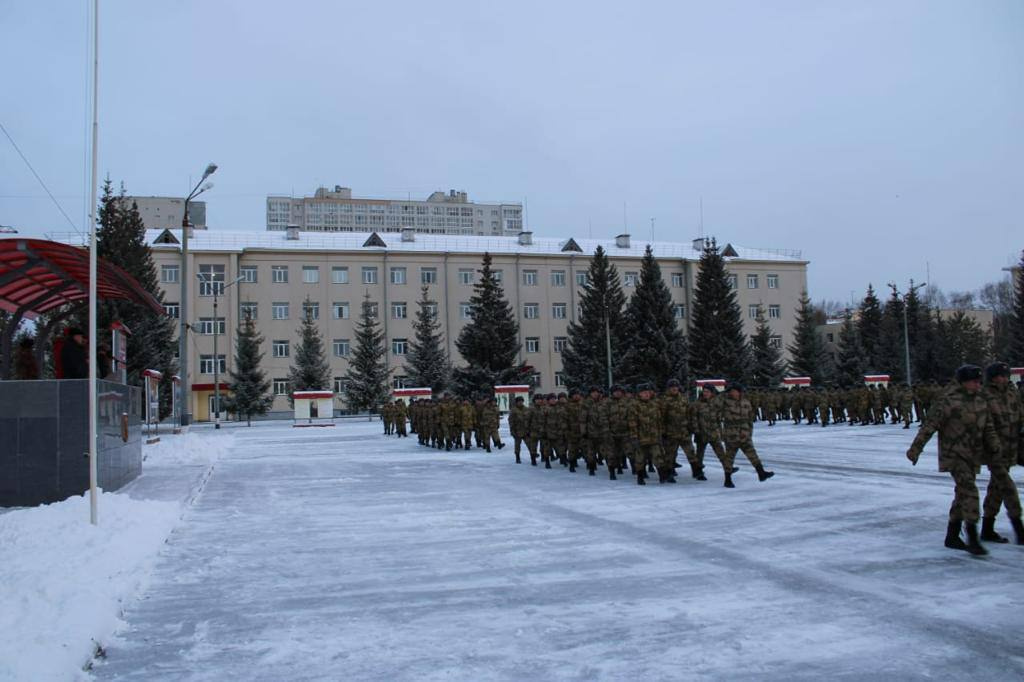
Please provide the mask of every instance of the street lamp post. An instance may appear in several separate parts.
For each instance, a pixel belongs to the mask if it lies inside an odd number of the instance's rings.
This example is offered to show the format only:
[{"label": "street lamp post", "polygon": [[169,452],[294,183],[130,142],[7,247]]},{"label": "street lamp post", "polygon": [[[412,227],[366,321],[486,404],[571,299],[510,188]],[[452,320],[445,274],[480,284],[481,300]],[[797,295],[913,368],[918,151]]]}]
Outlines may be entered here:
[{"label": "street lamp post", "polygon": [[221,292],[243,280],[243,275],[222,287],[218,287],[216,282],[211,275],[209,279],[202,273],[195,274],[200,282],[207,282],[211,287],[213,298],[213,350],[214,372],[214,417],[215,429],[220,429],[220,402],[219,379],[219,362],[218,347],[219,325],[217,313],[218,309],[218,297]]},{"label": "street lamp post", "polygon": [[902,299],[903,307],[903,325],[905,348],[905,368],[907,385],[912,386],[911,366],[909,332],[907,305],[907,297],[910,293],[915,292],[919,289],[927,286],[927,282],[915,285],[911,278],[908,292],[901,297],[899,297],[895,283],[889,283],[897,297]]},{"label": "street lamp post", "polygon": [[211,188],[213,183],[203,184],[205,180],[217,170],[217,164],[209,163],[200,180],[185,199],[182,223],[181,256],[181,269],[180,280],[181,284],[180,305],[179,354],[179,373],[181,377],[180,390],[180,401],[181,407],[180,426],[188,426],[191,421],[191,385],[188,372],[188,350],[187,341],[189,305],[188,292],[188,253],[189,219],[188,206],[191,200]]}]

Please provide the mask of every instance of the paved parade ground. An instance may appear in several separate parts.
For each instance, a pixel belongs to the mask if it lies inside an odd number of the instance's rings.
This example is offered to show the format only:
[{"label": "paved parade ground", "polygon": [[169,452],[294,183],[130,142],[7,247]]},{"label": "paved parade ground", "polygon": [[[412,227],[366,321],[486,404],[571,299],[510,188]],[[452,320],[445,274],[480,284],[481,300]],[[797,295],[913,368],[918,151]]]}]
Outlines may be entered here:
[{"label": "paved parade ground", "polygon": [[[903,456],[916,428],[756,425],[754,442],[774,478],[762,484],[741,455],[735,490],[723,489],[720,466],[709,451],[707,483],[680,476],[680,484],[639,487],[629,475],[610,482],[603,470],[596,476],[515,464],[509,447],[494,453],[426,450],[414,438],[382,437],[379,423],[341,422],[334,428],[294,429],[288,423],[229,428],[235,439],[162,551],[146,592],[123,616],[126,625],[91,672],[99,680],[431,680],[922,679],[1010,680],[1024,678],[1024,547],[988,544],[991,556],[980,559],[942,547],[952,486],[936,469],[934,440],[915,468]],[[996,529],[1011,534],[1004,514]]]}]

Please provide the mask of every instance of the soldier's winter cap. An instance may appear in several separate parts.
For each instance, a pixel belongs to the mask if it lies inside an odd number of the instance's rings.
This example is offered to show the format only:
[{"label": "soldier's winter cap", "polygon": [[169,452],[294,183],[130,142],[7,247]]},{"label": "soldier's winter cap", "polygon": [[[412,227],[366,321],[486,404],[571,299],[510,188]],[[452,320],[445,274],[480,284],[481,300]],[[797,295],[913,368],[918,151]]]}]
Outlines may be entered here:
[{"label": "soldier's winter cap", "polygon": [[980,381],[982,377],[982,371],[979,366],[971,364],[965,364],[958,368],[956,372],[956,379],[960,384],[968,381]]},{"label": "soldier's winter cap", "polygon": [[524,398],[521,396],[517,396],[514,401],[514,402],[518,403],[525,402]]},{"label": "soldier's winter cap", "polygon": [[560,392],[557,397],[559,398],[557,399],[564,399],[568,397],[566,393],[564,392]]},{"label": "soldier's winter cap", "polygon": [[618,384],[614,384],[611,388],[611,392],[613,393],[618,392],[624,392],[624,390],[623,386]]},{"label": "soldier's winter cap", "polygon": [[1003,362],[996,362],[987,366],[985,372],[986,380],[991,380],[998,376],[1003,376],[1010,377],[1010,368],[1008,364]]},{"label": "soldier's winter cap", "polygon": [[81,328],[75,327],[70,327],[67,332],[67,337],[72,338],[75,336],[80,335],[84,336],[85,335]]},{"label": "soldier's winter cap", "polygon": [[637,385],[637,392],[650,391],[654,392],[654,385],[648,382],[646,383],[642,383]]},{"label": "soldier's winter cap", "polygon": [[580,390],[576,389],[572,389],[569,393],[570,397],[580,396],[582,395]]},{"label": "soldier's winter cap", "polygon": [[736,390],[744,393],[745,388],[742,383],[736,382],[731,382],[726,385],[725,391],[729,391]]},{"label": "soldier's winter cap", "polygon": [[552,393],[548,394],[547,399],[550,401],[556,401],[558,397],[556,393]]},{"label": "soldier's winter cap", "polygon": [[600,386],[594,385],[589,388],[589,392],[592,393],[596,392],[600,394],[603,393],[603,389]]},{"label": "soldier's winter cap", "polygon": [[666,386],[668,388],[676,387],[680,387],[680,382],[678,379],[672,378],[667,381]]}]

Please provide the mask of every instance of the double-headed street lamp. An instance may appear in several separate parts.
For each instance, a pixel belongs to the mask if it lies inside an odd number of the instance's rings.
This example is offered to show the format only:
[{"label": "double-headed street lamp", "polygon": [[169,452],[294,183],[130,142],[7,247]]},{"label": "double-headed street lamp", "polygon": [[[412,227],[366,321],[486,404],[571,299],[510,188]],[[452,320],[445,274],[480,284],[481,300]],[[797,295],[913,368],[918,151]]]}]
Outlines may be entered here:
[{"label": "double-headed street lamp", "polygon": [[213,353],[214,375],[214,415],[215,429],[220,429],[220,403],[219,380],[219,362],[218,347],[219,323],[217,315],[218,305],[218,295],[228,288],[242,281],[245,277],[241,276],[223,286],[217,287],[218,283],[211,275],[207,276],[203,273],[197,273],[196,276],[200,283],[207,283],[211,288],[213,299]]},{"label": "double-headed street lamp", "polygon": [[906,380],[908,386],[912,386],[910,348],[908,322],[907,305],[906,301],[908,296],[918,290],[927,286],[927,282],[922,283],[915,285],[912,279],[910,281],[908,292],[901,297],[898,292],[897,285],[891,281],[889,285],[892,289],[895,296],[903,302],[903,323],[905,347]]},{"label": "double-headed street lamp", "polygon": [[191,385],[188,373],[188,352],[187,339],[189,312],[188,285],[188,254],[189,216],[188,207],[191,200],[213,187],[212,183],[203,184],[218,168],[216,164],[210,163],[206,168],[200,180],[185,199],[182,223],[181,256],[181,277],[179,348],[179,372],[181,377],[180,390],[180,402],[181,406],[180,425],[185,427],[191,423]]}]

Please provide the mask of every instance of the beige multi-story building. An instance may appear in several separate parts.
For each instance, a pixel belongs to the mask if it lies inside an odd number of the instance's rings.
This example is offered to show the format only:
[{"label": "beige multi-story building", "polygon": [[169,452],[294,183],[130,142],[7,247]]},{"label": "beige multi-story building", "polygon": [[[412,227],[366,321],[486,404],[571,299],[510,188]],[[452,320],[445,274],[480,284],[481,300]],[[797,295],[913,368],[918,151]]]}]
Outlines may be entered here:
[{"label": "beige multi-story building", "polygon": [[[167,229],[180,229],[182,224],[184,208],[184,198],[180,197],[146,196],[126,196],[128,203],[135,202],[144,225],[148,229],[160,230]],[[206,203],[202,201],[190,201],[189,206],[190,222],[195,229],[206,229]]]},{"label": "beige multi-story building", "polygon": [[335,185],[333,191],[323,187],[317,189],[313,197],[294,198],[286,196],[272,195],[267,198],[266,226],[269,231],[282,231],[291,225],[310,232],[398,232],[405,228],[411,228],[420,234],[497,235],[514,236],[523,230],[523,209],[521,203],[477,203],[469,201],[465,191],[434,192],[425,200],[400,200],[353,197],[351,189]]},{"label": "beige multi-story building", "polygon": [[[483,253],[488,252],[519,324],[520,360],[535,369],[534,381],[543,389],[556,390],[562,383],[561,352],[567,342],[569,322],[578,319],[580,288],[585,284],[591,255],[600,244],[619,271],[627,296],[638,282],[645,245],[623,234],[612,240],[539,239],[526,232],[515,237],[443,236],[422,235],[406,230],[398,234],[345,233],[315,234],[292,229],[285,232],[195,232],[189,241],[189,270],[215,282],[190,285],[192,337],[189,362],[193,393],[192,412],[198,420],[208,419],[214,364],[219,362],[221,375],[232,366],[237,323],[248,312],[265,338],[263,365],[273,382],[275,411],[287,411],[287,375],[292,362],[302,315],[309,313],[320,327],[337,393],[341,391],[355,341],[355,326],[367,295],[384,330],[394,387],[405,386],[404,357],[414,336],[412,324],[423,285],[436,305],[450,356],[456,365],[462,362],[453,342],[470,318],[469,304]],[[728,246],[723,249],[748,332],[753,334],[757,307],[763,306],[775,334],[773,342],[782,349],[791,340],[798,298],[806,286],[806,263],[798,252],[759,250]],[[701,243],[652,243],[652,248],[673,298],[676,316],[684,330],[688,329]],[[148,233],[170,315],[180,316],[180,247],[174,231]],[[213,317],[213,289],[242,278],[222,292],[216,321]],[[213,329],[219,333],[218,358],[213,355]]]}]

